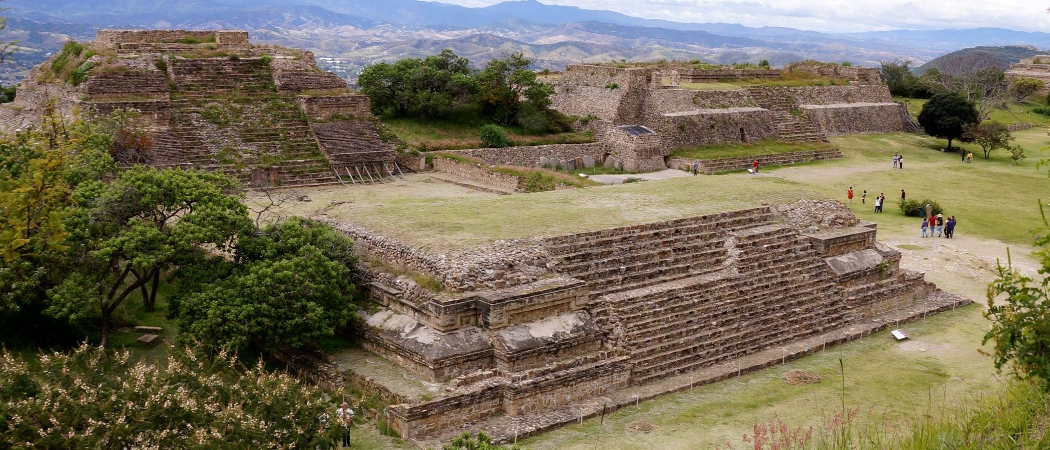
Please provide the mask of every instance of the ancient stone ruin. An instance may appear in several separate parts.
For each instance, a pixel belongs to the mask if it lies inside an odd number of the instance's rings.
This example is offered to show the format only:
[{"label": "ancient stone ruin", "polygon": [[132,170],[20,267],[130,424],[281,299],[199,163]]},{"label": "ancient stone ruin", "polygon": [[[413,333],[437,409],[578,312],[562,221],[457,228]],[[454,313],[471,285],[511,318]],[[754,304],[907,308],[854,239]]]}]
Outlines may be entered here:
[{"label": "ancient stone ruin", "polygon": [[[566,114],[593,119],[587,124],[606,145],[605,150],[613,165],[629,171],[648,171],[668,167],[665,159],[674,148],[727,143],[748,143],[771,139],[792,142],[826,141],[828,136],[858,133],[910,131],[906,109],[893,101],[887,88],[881,83],[876,69],[823,64],[800,64],[781,70],[747,69],[701,69],[609,66],[611,65],[570,65],[555,83],[556,89],[553,107]],[[696,90],[680,88],[680,82],[701,82],[782,77],[784,71],[799,71],[821,76],[849,80],[846,85],[785,87],[773,86],[753,86],[732,90]],[[647,132],[626,132],[638,129],[642,126]]]},{"label": "ancient stone ruin", "polygon": [[48,77],[48,64],[37,67],[21,85],[15,102],[0,109],[0,128],[10,131],[35,124],[50,110],[68,117],[79,111],[105,115],[117,110],[135,110],[146,121],[154,145],[138,162],[164,168],[191,167],[226,172],[253,186],[279,186],[382,182],[400,174],[392,144],[384,141],[375,130],[368,97],[348,91],[346,83],[336,75],[318,70],[312,52],[251,44],[245,31],[100,30],[84,51],[93,54],[79,67],[86,68],[87,80],[77,84]]},{"label": "ancient stone ruin", "polygon": [[[387,379],[367,379],[368,389],[396,401],[384,414],[397,433],[423,446],[435,444],[465,430],[485,430],[501,440],[528,435],[657,395],[690,386],[753,370],[867,334],[893,324],[966,303],[965,299],[941,292],[921,275],[899,268],[900,253],[877,242],[875,224],[859,222],[844,205],[834,201],[803,200],[791,205],[767,206],[703,216],[565,235],[494,242],[479,249],[435,255],[346,223],[332,223],[352,237],[370,262],[368,292],[377,307],[361,314],[362,345],[425,382],[442,386],[435,398],[407,398]],[[437,292],[416,283],[422,276],[439,281],[443,289]],[[390,275],[386,266],[417,277]],[[366,379],[365,375],[346,373],[347,379]]]},{"label": "ancient stone ruin", "polygon": [[[1037,55],[1030,58],[1021,59],[1019,63],[1011,64],[1009,69],[1005,73],[1007,77],[1011,79],[1022,78],[1030,78],[1042,80],[1049,89],[1050,87],[1050,55]],[[1039,94],[1043,95],[1047,94],[1048,89],[1044,88]]]}]

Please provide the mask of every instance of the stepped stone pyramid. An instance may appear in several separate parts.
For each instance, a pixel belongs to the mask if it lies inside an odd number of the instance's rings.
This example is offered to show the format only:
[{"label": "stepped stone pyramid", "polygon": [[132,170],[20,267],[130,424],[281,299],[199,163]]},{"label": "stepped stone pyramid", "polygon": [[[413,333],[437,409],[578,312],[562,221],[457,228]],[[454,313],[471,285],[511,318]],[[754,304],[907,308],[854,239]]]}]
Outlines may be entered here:
[{"label": "stepped stone pyramid", "polygon": [[348,91],[346,83],[336,75],[319,70],[311,52],[250,44],[247,31],[99,30],[94,41],[86,44],[79,55],[86,57],[79,67],[85,70],[87,80],[77,84],[52,76],[48,64],[39,66],[19,88],[19,95],[13,104],[0,109],[0,128],[9,131],[38,123],[52,103],[55,113],[70,116],[77,110],[106,115],[118,110],[136,110],[147,124],[154,145],[141,159],[123,163],[143,163],[164,168],[192,167],[225,172],[252,186],[308,186],[343,182],[347,173],[369,173],[368,182],[385,181],[398,172],[393,145],[380,139],[375,130],[368,97]]},{"label": "stepped stone pyramid", "polygon": [[355,238],[359,250],[391,265],[441,279],[443,291],[429,291],[408,278],[369,268],[367,274],[369,296],[378,306],[362,314],[361,344],[425,383],[440,386],[437,397],[410,399],[398,393],[398,385],[376,377],[365,387],[396,402],[384,412],[393,429],[423,447],[439,444],[464,431],[486,431],[499,440],[518,438],[664,393],[758,369],[915,318],[970,302],[939,290],[920,274],[900,268],[901,253],[876,241],[876,224],[859,222],[845,206],[835,201],[802,200],[792,205],[767,206],[689,218],[564,235],[497,242],[465,254],[432,255],[367,230],[333,222],[336,227]]}]

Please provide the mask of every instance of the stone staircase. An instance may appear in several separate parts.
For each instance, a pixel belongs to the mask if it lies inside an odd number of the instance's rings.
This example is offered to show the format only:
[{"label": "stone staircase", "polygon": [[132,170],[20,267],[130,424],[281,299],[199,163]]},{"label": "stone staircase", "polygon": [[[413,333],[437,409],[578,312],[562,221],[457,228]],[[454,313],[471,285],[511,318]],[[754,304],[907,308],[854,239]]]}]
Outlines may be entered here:
[{"label": "stone staircase", "polygon": [[791,114],[799,110],[799,106],[795,99],[784,94],[784,93],[768,87],[756,86],[750,86],[745,89],[753,101],[760,107],[771,111],[780,140],[789,143],[822,142],[828,142],[827,136],[811,121],[806,116]]},{"label": "stone staircase", "polygon": [[177,91],[185,98],[194,98],[235,91],[247,93],[275,92],[273,77],[270,65],[259,58],[233,60],[221,58],[201,58],[197,59],[177,59],[170,62],[169,73]]}]

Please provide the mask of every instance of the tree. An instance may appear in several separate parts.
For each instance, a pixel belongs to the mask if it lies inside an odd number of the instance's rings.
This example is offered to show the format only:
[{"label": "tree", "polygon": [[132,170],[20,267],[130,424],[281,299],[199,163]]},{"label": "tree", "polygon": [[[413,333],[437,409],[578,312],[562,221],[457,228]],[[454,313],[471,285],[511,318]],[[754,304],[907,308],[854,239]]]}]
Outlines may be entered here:
[{"label": "tree", "polygon": [[1019,145],[1009,147],[1010,154],[1011,152],[1010,158],[1013,162],[1013,165],[1017,165],[1020,161],[1026,158],[1023,147]]},{"label": "tree", "polygon": [[299,349],[310,347],[323,337],[330,336],[353,317],[354,308],[350,300],[353,294],[356,263],[351,240],[325,224],[300,218],[293,218],[279,224],[269,226],[252,235],[243,236],[238,245],[236,259],[238,266],[207,285],[199,292],[178,301],[175,307],[178,323],[186,338],[206,339],[203,345],[215,352],[221,349],[238,350],[253,346],[266,350]]},{"label": "tree", "polygon": [[421,60],[412,58],[400,60],[394,63],[380,63],[366,67],[357,80],[362,92],[369,96],[372,102],[373,113],[387,114],[397,117],[416,115],[423,118],[442,118],[457,106],[470,103],[473,95],[477,90],[477,84],[473,77],[474,72],[469,66],[469,60],[460,57],[450,50],[445,48],[439,55],[431,56]]},{"label": "tree", "polygon": [[985,158],[988,159],[992,151],[1002,148],[1008,148],[1010,141],[1014,139],[1010,134],[1009,129],[1004,125],[998,122],[988,120],[974,124],[970,124],[966,126],[962,138],[978,144],[982,148]]},{"label": "tree", "polygon": [[1043,275],[1040,281],[1022,274],[1014,269],[1009,258],[1005,267],[997,262],[997,277],[989,287],[987,295],[988,307],[984,315],[993,322],[991,328],[984,337],[983,343],[994,341],[993,355],[995,367],[1000,370],[1012,362],[1012,370],[1020,379],[1035,379],[1046,392],[1050,392],[1050,231],[1045,212],[1040,201],[1040,209],[1045,227],[1037,234],[1036,243],[1042,267],[1039,273]]},{"label": "tree", "polygon": [[978,113],[973,103],[956,93],[941,93],[933,96],[923,107],[918,117],[918,122],[928,134],[948,140],[948,149],[951,150],[952,140],[962,137],[966,125],[978,122]]},{"label": "tree", "polygon": [[174,349],[165,361],[147,362],[132,358],[128,351],[109,353],[102,349],[83,345],[71,352],[43,354],[32,365],[4,350],[0,355],[0,423],[0,441],[22,448],[336,448],[335,438],[339,428],[317,420],[329,407],[328,399],[320,389],[299,382],[287,374],[267,372],[261,362],[250,369],[242,367],[233,355],[226,353],[206,357],[189,348]]},{"label": "tree", "polygon": [[73,194],[80,207],[66,222],[70,248],[70,275],[49,291],[49,315],[75,322],[99,314],[101,346],[107,347],[111,315],[131,294],[141,290],[147,310],[153,307],[161,274],[172,267],[176,260],[188,254],[229,251],[239,233],[251,227],[246,208],[231,192],[237,187],[236,182],[226,176],[194,170],[159,170],[138,166],[121,173],[111,184],[100,181],[82,183]]},{"label": "tree", "polygon": [[1009,92],[1013,99],[1018,103],[1022,102],[1031,95],[1046,88],[1045,82],[1039,79],[1022,77],[1011,80]]},{"label": "tree", "polygon": [[912,60],[906,60],[896,59],[891,61],[884,61],[880,63],[879,71],[881,80],[886,84],[892,95],[913,98],[929,98],[932,94],[929,88],[922,83],[918,77],[913,74],[911,66]]},{"label": "tree", "polygon": [[960,94],[975,105],[981,118],[986,119],[993,109],[1004,104],[1009,95],[1009,84],[1002,69],[998,67],[999,61],[993,56],[985,52],[972,52],[953,56],[942,61],[939,67],[928,70],[922,77],[922,81],[936,91]]},{"label": "tree", "polygon": [[494,121],[506,125],[511,125],[518,119],[521,112],[536,114],[545,113],[551,104],[550,96],[555,92],[551,85],[538,81],[535,73],[528,69],[532,62],[519,52],[504,58],[491,59],[477,76],[480,87],[480,105],[483,111],[490,115]]}]

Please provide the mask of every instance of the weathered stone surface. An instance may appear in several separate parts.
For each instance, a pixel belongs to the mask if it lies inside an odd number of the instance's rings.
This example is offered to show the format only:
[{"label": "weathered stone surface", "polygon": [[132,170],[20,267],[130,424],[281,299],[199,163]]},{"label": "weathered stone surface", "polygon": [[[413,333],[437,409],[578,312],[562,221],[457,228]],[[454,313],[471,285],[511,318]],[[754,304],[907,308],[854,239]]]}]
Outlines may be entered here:
[{"label": "weathered stone surface", "polygon": [[594,158],[590,156],[585,156],[581,158],[582,167],[587,168],[591,168],[595,167],[595,158]]},{"label": "weathered stone surface", "polygon": [[135,326],[134,329],[135,332],[142,333],[156,334],[161,332],[163,328],[152,326]]},{"label": "weathered stone surface", "polygon": [[146,334],[139,337],[137,341],[144,344],[151,344],[155,343],[159,340],[160,336],[153,334]]}]

